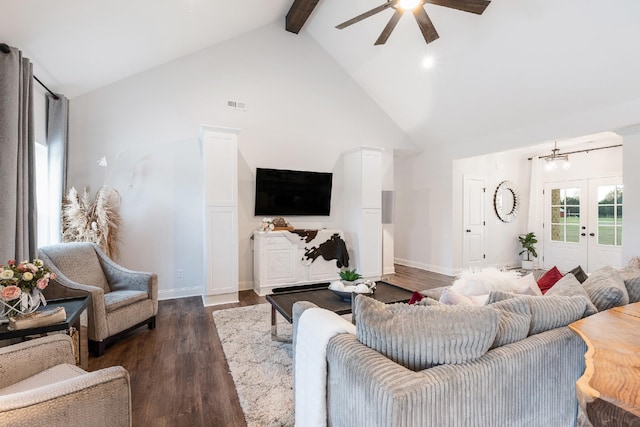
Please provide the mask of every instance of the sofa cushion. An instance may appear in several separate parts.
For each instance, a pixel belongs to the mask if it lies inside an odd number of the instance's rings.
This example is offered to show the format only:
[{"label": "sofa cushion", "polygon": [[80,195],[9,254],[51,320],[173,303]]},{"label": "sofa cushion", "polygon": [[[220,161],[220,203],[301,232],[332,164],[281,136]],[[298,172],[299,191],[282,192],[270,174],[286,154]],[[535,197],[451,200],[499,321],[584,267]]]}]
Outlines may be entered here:
[{"label": "sofa cushion", "polygon": [[581,296],[563,296],[559,295],[541,296],[517,295],[500,291],[493,291],[490,295],[489,300],[489,304],[499,301],[507,300],[513,298],[523,299],[528,302],[531,313],[531,322],[528,335],[534,335],[549,330],[565,326],[583,317],[586,311],[588,302],[588,298]]},{"label": "sofa cushion", "polygon": [[423,295],[423,296],[431,298],[435,300],[439,300],[441,297],[443,290],[450,287],[451,286],[443,286],[441,287],[433,288],[424,290],[419,292]]},{"label": "sofa cushion", "polygon": [[598,312],[598,311],[594,304],[592,303],[588,294],[582,285],[572,273],[567,273],[564,277],[557,282],[554,286],[545,293],[545,297],[549,296],[558,295],[569,296],[580,295],[585,297],[589,300],[584,315],[589,316]]},{"label": "sofa cushion", "polygon": [[462,305],[471,306],[475,305],[470,298],[460,293],[452,288],[445,288],[442,292],[439,302],[443,304],[450,305]]},{"label": "sofa cushion", "polygon": [[563,276],[555,265],[554,267],[547,271],[537,282],[542,294],[544,294],[559,280],[563,277]]},{"label": "sofa cushion", "polygon": [[617,306],[625,305],[629,303],[629,296],[624,282],[618,271],[612,267],[606,266],[592,273],[586,281],[582,284],[592,302],[600,312]]},{"label": "sofa cushion", "polygon": [[3,396],[15,393],[27,391],[32,391],[37,388],[46,386],[86,374],[87,372],[76,366],[69,364],[60,364],[40,372],[32,376],[4,388],[0,389],[0,396]]},{"label": "sofa cushion", "polygon": [[569,271],[567,274],[571,273],[580,283],[583,283],[588,277],[588,276],[581,267],[579,264],[578,266]]},{"label": "sofa cushion", "polygon": [[149,299],[149,293],[144,291],[130,290],[115,291],[104,294],[105,308],[107,313],[114,311],[121,308],[132,304],[142,300]]},{"label": "sofa cushion", "polygon": [[538,285],[533,272],[525,275],[519,278],[518,281],[521,281],[522,284],[526,283],[526,290],[521,294],[534,295],[542,296],[542,293]]},{"label": "sofa cushion", "polygon": [[417,371],[441,364],[460,364],[474,360],[486,353],[494,341],[498,329],[499,317],[498,311],[486,306],[479,307],[455,306],[423,306],[403,304],[386,304],[359,294],[354,301],[354,314],[356,321],[356,334],[359,341],[409,369]]},{"label": "sofa cushion", "polygon": [[618,270],[618,272],[624,281],[625,286],[628,294],[630,303],[640,302],[640,257],[633,257],[626,266]]},{"label": "sofa cushion", "polygon": [[517,298],[513,298],[493,303],[488,306],[497,310],[500,316],[497,334],[491,348],[493,348],[519,341],[527,337],[529,331],[531,320],[531,314],[529,306],[526,300]]}]

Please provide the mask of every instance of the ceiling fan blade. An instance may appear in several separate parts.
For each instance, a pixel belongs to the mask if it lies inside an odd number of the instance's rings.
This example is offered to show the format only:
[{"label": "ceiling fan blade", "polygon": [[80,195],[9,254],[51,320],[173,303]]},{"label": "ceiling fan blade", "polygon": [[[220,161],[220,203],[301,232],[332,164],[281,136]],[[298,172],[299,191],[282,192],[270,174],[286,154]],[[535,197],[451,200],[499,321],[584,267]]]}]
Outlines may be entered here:
[{"label": "ceiling fan blade", "polygon": [[383,30],[379,37],[373,45],[381,45],[385,43],[393,30],[402,16],[403,10],[397,9]]},{"label": "ceiling fan blade", "polygon": [[388,1],[384,4],[355,17],[336,26],[335,28],[339,29],[343,29],[347,27],[364,19],[374,15],[394,5],[394,1]]},{"label": "ceiling fan blade", "polygon": [[439,36],[432,22],[426,12],[424,8],[420,7],[414,13],[416,20],[425,40],[427,44],[439,38]]},{"label": "ceiling fan blade", "polygon": [[481,15],[490,3],[490,0],[425,0],[425,3],[429,3],[459,10],[477,14]]}]

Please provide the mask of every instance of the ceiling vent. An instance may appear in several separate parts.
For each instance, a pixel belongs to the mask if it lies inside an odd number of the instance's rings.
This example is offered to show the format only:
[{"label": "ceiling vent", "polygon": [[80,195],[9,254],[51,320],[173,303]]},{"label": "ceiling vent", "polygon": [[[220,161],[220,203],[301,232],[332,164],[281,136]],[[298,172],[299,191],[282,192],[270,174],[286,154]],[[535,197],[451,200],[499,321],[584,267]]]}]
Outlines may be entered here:
[{"label": "ceiling vent", "polygon": [[238,110],[245,111],[247,110],[246,105],[245,103],[237,101],[229,100],[227,103],[228,107],[234,109]]}]

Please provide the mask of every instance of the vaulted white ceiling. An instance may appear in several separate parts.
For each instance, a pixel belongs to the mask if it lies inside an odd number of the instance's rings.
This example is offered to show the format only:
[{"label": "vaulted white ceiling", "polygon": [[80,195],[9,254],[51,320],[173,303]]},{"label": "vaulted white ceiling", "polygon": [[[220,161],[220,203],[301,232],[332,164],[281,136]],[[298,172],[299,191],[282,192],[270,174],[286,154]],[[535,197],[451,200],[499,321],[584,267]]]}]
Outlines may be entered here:
[{"label": "vaulted white ceiling", "polygon": [[[429,4],[426,8],[441,38],[426,46],[413,17],[404,15],[385,46],[372,45],[393,12],[388,10],[343,30],[335,30],[335,25],[381,4],[385,0],[320,0],[304,29],[345,69],[417,144],[465,142],[503,130],[522,127],[578,112],[588,111],[640,99],[640,24],[640,0],[493,0],[482,17]],[[0,41],[18,47],[34,60],[36,74],[55,90],[72,97],[201,49],[275,21],[283,21],[293,0],[111,0],[21,0],[3,2],[0,18]],[[430,55],[436,63],[431,69],[424,69],[421,61]]]}]

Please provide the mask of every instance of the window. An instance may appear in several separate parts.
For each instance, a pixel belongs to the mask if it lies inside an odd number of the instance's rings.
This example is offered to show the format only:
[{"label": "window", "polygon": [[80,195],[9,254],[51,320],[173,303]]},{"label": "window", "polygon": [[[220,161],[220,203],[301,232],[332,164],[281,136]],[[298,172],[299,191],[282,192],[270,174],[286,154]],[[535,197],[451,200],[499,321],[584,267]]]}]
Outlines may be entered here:
[{"label": "window", "polygon": [[37,243],[38,247],[49,244],[49,219],[48,174],[48,150],[46,146],[36,142],[35,159],[36,191],[37,215]]},{"label": "window", "polygon": [[551,240],[562,242],[579,243],[580,239],[580,188],[564,188],[562,189],[551,189]]},{"label": "window", "polygon": [[622,209],[623,185],[607,185],[605,186],[599,186],[597,190],[598,204],[598,218],[597,222],[598,244],[605,245],[622,246]]}]

